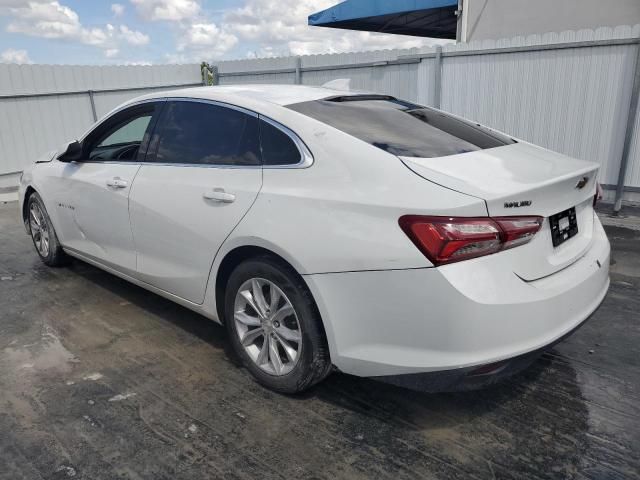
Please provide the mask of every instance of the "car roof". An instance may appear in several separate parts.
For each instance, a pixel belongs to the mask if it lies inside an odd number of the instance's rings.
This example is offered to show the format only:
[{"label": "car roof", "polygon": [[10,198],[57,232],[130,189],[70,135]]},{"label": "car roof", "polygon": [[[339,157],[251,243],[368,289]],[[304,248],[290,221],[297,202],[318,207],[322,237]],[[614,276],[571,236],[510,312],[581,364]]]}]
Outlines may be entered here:
[{"label": "car roof", "polygon": [[286,105],[336,96],[348,96],[365,93],[364,92],[346,91],[321,87],[297,85],[257,84],[248,84],[246,85],[209,86],[186,88],[159,92],[146,95],[135,100],[172,97],[183,97],[234,102],[242,99],[273,104],[282,106]]},{"label": "car roof", "polygon": [[[304,117],[304,115],[284,107],[292,104],[339,96],[352,96],[371,92],[350,91],[314,86],[279,84],[247,84],[245,85],[205,86],[163,90],[133,98],[119,105],[100,118],[98,124],[110,117],[116,112],[137,103],[156,99],[175,98],[197,99],[210,100],[233,105],[265,115],[277,121],[283,122],[292,116]],[[95,126],[94,124],[83,136],[87,135]]]}]

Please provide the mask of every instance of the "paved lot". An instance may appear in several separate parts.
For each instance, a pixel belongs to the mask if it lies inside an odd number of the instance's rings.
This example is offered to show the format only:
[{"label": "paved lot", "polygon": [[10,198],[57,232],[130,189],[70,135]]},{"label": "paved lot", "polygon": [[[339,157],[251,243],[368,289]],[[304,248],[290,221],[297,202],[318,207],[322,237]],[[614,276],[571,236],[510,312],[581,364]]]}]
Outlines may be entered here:
[{"label": "paved lot", "polygon": [[228,358],[224,329],[185,309],[80,262],[63,269],[50,269],[41,264],[19,222],[15,204],[0,205],[0,478],[12,480],[78,478],[92,479],[313,478],[395,479],[544,478],[640,479],[640,231],[607,226],[614,248],[611,292],[591,322],[521,375],[492,389],[465,394],[423,394],[337,373],[303,397],[285,397],[262,389]]}]

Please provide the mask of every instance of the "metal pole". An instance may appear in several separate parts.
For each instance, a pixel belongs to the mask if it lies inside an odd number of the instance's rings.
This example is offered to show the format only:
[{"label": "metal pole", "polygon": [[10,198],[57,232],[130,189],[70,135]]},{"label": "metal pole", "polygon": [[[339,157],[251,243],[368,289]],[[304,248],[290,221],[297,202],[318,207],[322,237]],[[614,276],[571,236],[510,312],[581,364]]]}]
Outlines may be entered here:
[{"label": "metal pole", "polygon": [[219,83],[219,78],[218,67],[217,65],[213,65],[212,67],[211,65],[212,85],[218,85]]},{"label": "metal pole", "polygon": [[[177,88],[201,86],[201,82],[197,83],[164,85],[130,87],[92,90],[93,93],[105,93],[126,92],[142,90],[163,89],[173,89]],[[38,92],[22,94],[0,94],[0,100],[8,99],[12,100],[26,98],[35,98],[56,96],[77,95],[87,94],[89,90],[78,90],[76,91],[44,92],[36,93]]]},{"label": "metal pole", "polygon": [[436,46],[435,51],[436,49],[434,60],[434,69],[433,80],[434,84],[433,91],[433,100],[432,104],[435,108],[440,109],[441,103],[441,86],[442,64],[442,46]]},{"label": "metal pole", "polygon": [[302,83],[301,76],[301,64],[302,64],[300,56],[296,56],[295,59],[295,84],[299,85],[300,84]]},{"label": "metal pole", "polygon": [[463,10],[465,9],[464,4],[464,0],[458,0],[458,5],[457,9],[455,13],[457,18],[456,23],[456,43],[460,43],[463,39],[463,16],[467,13]]},{"label": "metal pole", "polygon": [[95,103],[94,96],[94,91],[92,90],[88,90],[88,92],[92,113],[94,123],[98,120]]},{"label": "metal pole", "polygon": [[613,211],[614,215],[618,214],[622,207],[625,180],[628,166],[632,139],[635,126],[639,100],[640,90],[640,45],[637,45],[637,50],[635,66],[635,71],[627,122],[622,155],[619,172]]}]

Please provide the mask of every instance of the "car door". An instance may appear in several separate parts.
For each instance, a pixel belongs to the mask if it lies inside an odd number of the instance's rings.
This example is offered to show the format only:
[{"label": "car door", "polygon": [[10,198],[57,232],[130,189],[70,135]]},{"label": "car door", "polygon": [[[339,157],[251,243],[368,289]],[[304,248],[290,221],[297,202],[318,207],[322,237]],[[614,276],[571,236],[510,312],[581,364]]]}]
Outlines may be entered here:
[{"label": "car door", "polygon": [[130,213],[134,240],[136,245],[138,277],[151,285],[195,303],[202,303],[211,266],[216,252],[253,203],[262,185],[258,118],[256,113],[214,102],[185,99],[168,99],[153,135],[146,160],[137,175],[130,197]]},{"label": "car door", "polygon": [[140,167],[140,162],[144,157],[154,123],[155,116],[163,102],[155,101],[132,106],[117,112],[101,123],[83,139],[81,160],[64,164],[60,176],[60,183],[64,188],[59,196],[58,206],[61,229],[64,233],[64,247],[128,274],[134,274],[136,270],[136,255],[129,218],[128,198],[133,181]]}]

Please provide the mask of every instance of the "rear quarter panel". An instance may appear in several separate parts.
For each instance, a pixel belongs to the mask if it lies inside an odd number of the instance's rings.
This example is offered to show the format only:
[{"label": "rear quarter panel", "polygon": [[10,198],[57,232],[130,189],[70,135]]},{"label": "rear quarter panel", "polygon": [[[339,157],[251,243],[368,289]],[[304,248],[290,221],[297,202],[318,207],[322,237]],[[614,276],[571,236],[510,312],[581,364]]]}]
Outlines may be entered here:
[{"label": "rear quarter panel", "polygon": [[228,239],[218,256],[218,261],[230,250],[246,242],[271,246],[303,274],[365,270],[399,269],[428,267],[432,264],[419,252],[398,226],[398,217],[408,214],[475,216],[487,214],[483,200],[447,189],[413,174],[398,158],[340,131],[293,111],[282,114],[290,118],[276,118],[297,133],[308,146],[315,158],[311,167],[290,169],[264,168],[263,186],[254,205]]}]

